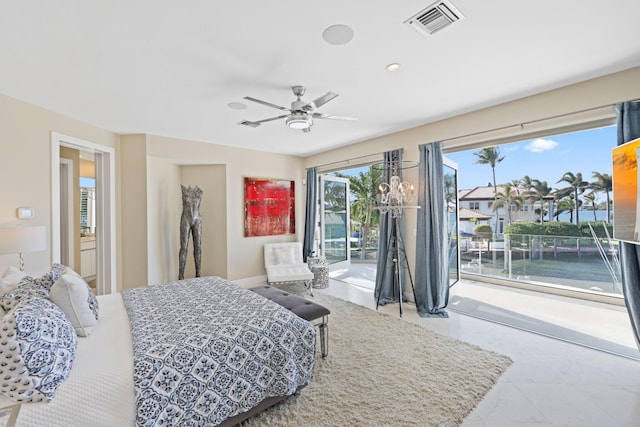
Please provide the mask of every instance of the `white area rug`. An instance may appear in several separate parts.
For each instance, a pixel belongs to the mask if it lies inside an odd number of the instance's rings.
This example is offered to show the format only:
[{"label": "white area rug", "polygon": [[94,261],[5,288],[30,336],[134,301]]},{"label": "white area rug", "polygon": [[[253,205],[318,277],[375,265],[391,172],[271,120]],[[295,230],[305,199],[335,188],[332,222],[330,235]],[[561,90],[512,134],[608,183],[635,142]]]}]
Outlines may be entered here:
[{"label": "white area rug", "polygon": [[296,395],[241,424],[242,427],[283,426],[321,427],[329,426],[458,426],[490,389],[504,371],[512,362],[508,357],[438,334],[417,325],[329,296],[317,293],[314,300],[330,309],[329,331],[330,337],[329,356],[324,359],[317,355],[314,381]]}]

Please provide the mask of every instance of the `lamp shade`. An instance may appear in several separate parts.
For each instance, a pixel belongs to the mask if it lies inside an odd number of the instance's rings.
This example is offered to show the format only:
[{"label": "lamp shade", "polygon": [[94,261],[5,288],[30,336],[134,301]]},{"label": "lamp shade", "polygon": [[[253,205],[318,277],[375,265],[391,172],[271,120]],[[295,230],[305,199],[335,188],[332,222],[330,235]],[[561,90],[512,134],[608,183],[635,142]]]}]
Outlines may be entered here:
[{"label": "lamp shade", "polygon": [[46,230],[46,226],[36,226],[24,227],[19,226],[13,227],[0,228],[0,254],[10,254],[34,252],[46,250],[47,245]]}]

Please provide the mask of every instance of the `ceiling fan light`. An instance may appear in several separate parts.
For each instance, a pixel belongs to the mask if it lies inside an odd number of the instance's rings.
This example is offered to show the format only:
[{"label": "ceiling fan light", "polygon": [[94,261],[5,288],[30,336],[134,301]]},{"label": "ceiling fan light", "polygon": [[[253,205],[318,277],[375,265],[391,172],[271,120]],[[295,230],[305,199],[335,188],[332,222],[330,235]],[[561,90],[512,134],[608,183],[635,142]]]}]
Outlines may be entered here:
[{"label": "ceiling fan light", "polygon": [[297,114],[293,113],[286,120],[286,125],[293,129],[303,130],[309,128],[312,124],[311,119],[305,114]]},{"label": "ceiling fan light", "polygon": [[401,67],[401,64],[399,63],[391,63],[386,66],[386,70],[392,72],[399,71]]}]

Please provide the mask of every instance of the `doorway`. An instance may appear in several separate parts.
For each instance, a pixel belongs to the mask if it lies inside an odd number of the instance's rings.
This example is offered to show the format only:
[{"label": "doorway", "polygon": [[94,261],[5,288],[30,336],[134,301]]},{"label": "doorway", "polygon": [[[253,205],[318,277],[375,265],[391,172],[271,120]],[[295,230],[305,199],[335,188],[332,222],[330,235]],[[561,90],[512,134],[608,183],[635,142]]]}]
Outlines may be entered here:
[{"label": "doorway", "polygon": [[[61,172],[65,171],[65,166],[61,165],[60,148],[66,147],[94,154],[95,170],[95,221],[94,234],[101,237],[95,240],[95,268],[96,290],[97,294],[108,294],[117,292],[116,279],[116,266],[115,245],[116,241],[115,210],[115,150],[111,147],[101,145],[77,138],[52,132],[51,136],[52,188],[51,248],[52,258],[52,264],[62,262],[65,249],[69,252],[69,239],[61,237],[63,228],[68,227],[69,222],[68,203],[63,209],[61,202],[61,192],[68,191],[68,172],[65,177],[61,177]],[[80,266],[77,259],[73,263],[76,270]],[[65,265],[69,265],[69,253]],[[63,191],[61,183],[67,188]]]},{"label": "doorway", "polygon": [[[345,206],[350,215],[347,221],[350,227],[346,232],[349,237],[350,255],[345,262],[332,261],[340,267],[331,268],[331,275],[333,279],[349,283],[363,290],[373,292],[376,283],[380,211],[378,207],[378,191],[383,178],[383,169],[375,166],[379,163],[372,163],[358,167],[341,170],[320,176],[319,193],[322,198],[320,209],[330,213],[320,213],[320,226],[322,231],[329,228],[329,224],[337,222],[331,213],[332,205],[338,206],[333,200],[341,200],[341,197],[336,197],[343,189],[339,183],[346,181],[348,185],[344,190],[348,195]],[[458,164],[443,156],[443,166],[445,198],[447,210],[446,224],[449,266],[449,286],[453,285],[460,280],[459,228],[458,207]],[[319,243],[329,248],[333,242],[325,240],[326,231]],[[328,262],[332,262],[327,255]]]},{"label": "doorway", "polygon": [[350,262],[350,216],[349,183],[348,179],[325,175],[320,175],[320,243],[319,247],[320,253],[332,267],[339,268],[349,267]]}]

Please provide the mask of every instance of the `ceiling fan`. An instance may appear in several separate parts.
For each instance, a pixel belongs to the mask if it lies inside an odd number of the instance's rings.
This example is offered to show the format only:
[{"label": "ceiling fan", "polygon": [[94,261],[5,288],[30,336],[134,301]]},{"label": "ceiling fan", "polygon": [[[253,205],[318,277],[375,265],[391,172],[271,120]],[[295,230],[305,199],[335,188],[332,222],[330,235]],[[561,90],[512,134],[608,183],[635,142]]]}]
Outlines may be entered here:
[{"label": "ceiling fan", "polygon": [[239,124],[255,128],[265,122],[281,119],[285,118],[285,124],[293,129],[299,129],[306,133],[311,131],[311,127],[314,119],[353,120],[358,120],[354,117],[338,116],[317,112],[316,109],[337,97],[338,93],[328,92],[324,95],[308,103],[300,98],[305,94],[306,88],[298,85],[292,86],[292,90],[297,99],[291,103],[291,108],[281,106],[251,97],[244,97],[244,99],[284,111],[288,111],[290,113],[274,117],[256,121],[243,120]]}]

